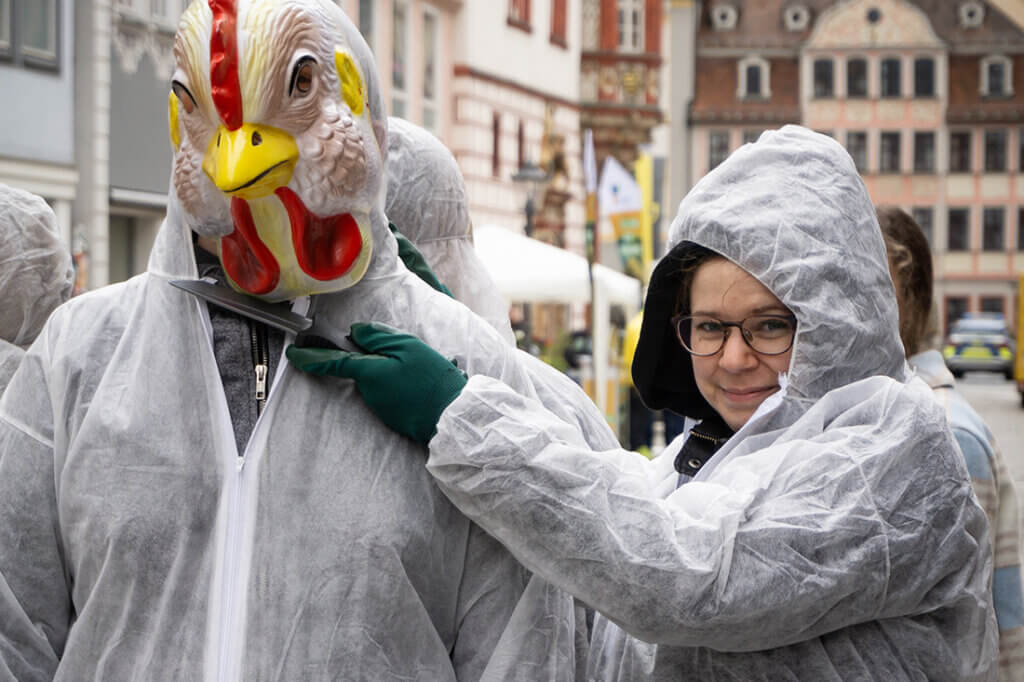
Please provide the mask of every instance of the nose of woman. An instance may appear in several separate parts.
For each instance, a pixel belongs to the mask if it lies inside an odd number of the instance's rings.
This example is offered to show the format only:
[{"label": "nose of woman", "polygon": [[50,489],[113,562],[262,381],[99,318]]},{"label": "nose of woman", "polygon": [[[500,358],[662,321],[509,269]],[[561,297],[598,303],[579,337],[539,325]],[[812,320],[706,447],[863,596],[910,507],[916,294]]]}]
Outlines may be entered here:
[{"label": "nose of woman", "polygon": [[757,354],[743,339],[741,330],[736,328],[729,328],[729,333],[721,350],[718,362],[719,366],[730,372],[741,372],[755,368],[759,361]]}]

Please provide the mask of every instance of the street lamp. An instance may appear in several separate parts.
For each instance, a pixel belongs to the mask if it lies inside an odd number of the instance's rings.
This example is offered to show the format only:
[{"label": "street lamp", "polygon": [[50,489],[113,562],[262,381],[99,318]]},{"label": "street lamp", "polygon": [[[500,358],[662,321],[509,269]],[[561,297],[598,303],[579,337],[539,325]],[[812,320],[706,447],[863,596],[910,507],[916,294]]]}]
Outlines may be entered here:
[{"label": "street lamp", "polygon": [[535,213],[535,200],[539,185],[547,181],[548,175],[544,170],[531,162],[527,161],[510,177],[514,182],[526,185],[527,195],[525,207],[526,222],[525,231],[526,236],[532,237],[534,225],[533,220]]},{"label": "street lamp", "polygon": [[[514,183],[525,185],[527,195],[524,209],[526,220],[524,231],[526,236],[532,239],[534,227],[535,200],[539,185],[547,181],[548,175],[544,170],[531,162],[525,161],[511,177]],[[532,329],[530,303],[523,302],[523,329],[525,336],[526,351],[530,352]]]}]

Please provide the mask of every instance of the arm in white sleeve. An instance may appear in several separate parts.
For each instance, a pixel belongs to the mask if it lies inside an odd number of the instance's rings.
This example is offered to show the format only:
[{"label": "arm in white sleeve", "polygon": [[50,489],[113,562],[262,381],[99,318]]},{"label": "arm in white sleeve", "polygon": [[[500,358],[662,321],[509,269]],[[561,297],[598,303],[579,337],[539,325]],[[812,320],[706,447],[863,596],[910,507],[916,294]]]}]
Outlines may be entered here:
[{"label": "arm in white sleeve", "polygon": [[[491,379],[474,376],[441,418],[427,466],[445,493],[460,509],[506,545],[530,569],[595,608],[636,637],[652,642],[740,651],[764,649],[801,641],[856,623],[887,616],[887,609],[928,611],[929,584],[901,584],[902,575],[921,576],[906,562],[935,561],[937,566],[960,565],[949,557],[961,551],[980,556],[974,535],[964,532],[957,510],[963,481],[940,466],[922,472],[919,454],[936,445],[925,430],[913,452],[899,458],[886,450],[889,425],[884,420],[865,429],[855,424],[828,431],[828,440],[787,442],[720,468],[713,481],[690,483],[661,499],[649,460],[624,450],[591,451],[577,432],[532,400]],[[842,447],[851,439],[878,442],[877,452],[856,458]],[[945,495],[952,507],[937,519],[928,509]],[[893,476],[892,491],[878,487]]]}]

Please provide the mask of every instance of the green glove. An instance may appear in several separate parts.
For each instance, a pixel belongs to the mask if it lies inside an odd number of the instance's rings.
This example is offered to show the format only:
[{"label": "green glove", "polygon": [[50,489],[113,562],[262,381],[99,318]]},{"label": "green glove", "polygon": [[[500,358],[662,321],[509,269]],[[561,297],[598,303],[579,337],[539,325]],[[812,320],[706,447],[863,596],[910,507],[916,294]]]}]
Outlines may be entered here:
[{"label": "green glove", "polygon": [[415,274],[434,289],[454,298],[452,293],[436,276],[419,251],[408,238],[403,235],[393,224],[389,223],[389,228],[398,242],[398,253],[406,268]]},{"label": "green glove", "polygon": [[436,433],[436,426],[444,410],[459,394],[467,382],[466,376],[450,361],[446,359],[416,337],[379,323],[357,323],[352,326],[349,339],[367,352],[363,353],[317,348],[302,348],[291,344],[286,351],[287,359],[300,370],[319,376],[330,376],[353,379],[367,406],[390,428],[426,445]]}]

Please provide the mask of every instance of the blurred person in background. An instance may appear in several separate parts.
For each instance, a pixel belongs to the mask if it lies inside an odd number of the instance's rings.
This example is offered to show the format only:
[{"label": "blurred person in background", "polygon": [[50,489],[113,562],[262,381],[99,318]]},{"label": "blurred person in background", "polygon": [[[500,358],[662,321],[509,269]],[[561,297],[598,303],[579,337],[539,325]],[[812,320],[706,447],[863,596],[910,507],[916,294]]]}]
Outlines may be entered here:
[{"label": "blurred person in background", "polygon": [[910,366],[933,390],[935,398],[944,408],[955,439],[965,459],[975,493],[988,518],[994,557],[994,572],[992,582],[993,601],[999,627],[1000,641],[999,680],[1024,681],[1024,593],[1021,570],[1019,505],[1014,485],[1003,456],[992,434],[981,417],[955,388],[954,377],[947,367],[940,352],[931,347],[935,332],[932,255],[926,236],[913,218],[899,207],[878,206],[877,215],[886,245],[890,269],[898,300],[901,336]]},{"label": "blurred person in background", "polygon": [[28,192],[0,184],[0,396],[22,360],[26,348],[34,341],[52,311],[71,296],[74,276],[69,249],[61,242],[54,212],[42,198]]},{"label": "blurred person in background", "polygon": [[[406,267],[431,286],[452,296],[494,327],[511,347],[516,345],[508,314],[508,307],[475,250],[464,179],[453,155],[432,133],[403,119],[390,117],[388,121],[386,212],[399,246],[399,255]],[[538,398],[546,407],[577,428],[593,449],[617,448],[619,442],[593,401],[566,375],[525,350],[517,349],[516,357],[525,367]]]},{"label": "blurred person in background", "polygon": [[289,347],[289,362],[312,374],[355,380],[333,384],[339,395],[355,387],[373,412],[396,431],[429,446],[426,468],[449,499],[509,548],[526,566],[597,611],[585,678],[595,680],[762,679],[995,680],[998,641],[989,585],[991,558],[987,524],[942,413],[925,384],[909,375],[899,335],[897,307],[873,205],[848,153],[834,139],[790,125],[740,149],[700,181],[683,201],[670,233],[670,250],[653,273],[632,375],[649,405],[703,420],[654,461],[622,449],[595,449],[540,402],[489,376],[471,371],[469,377],[415,336],[375,323],[354,324],[349,335],[359,352]]}]

